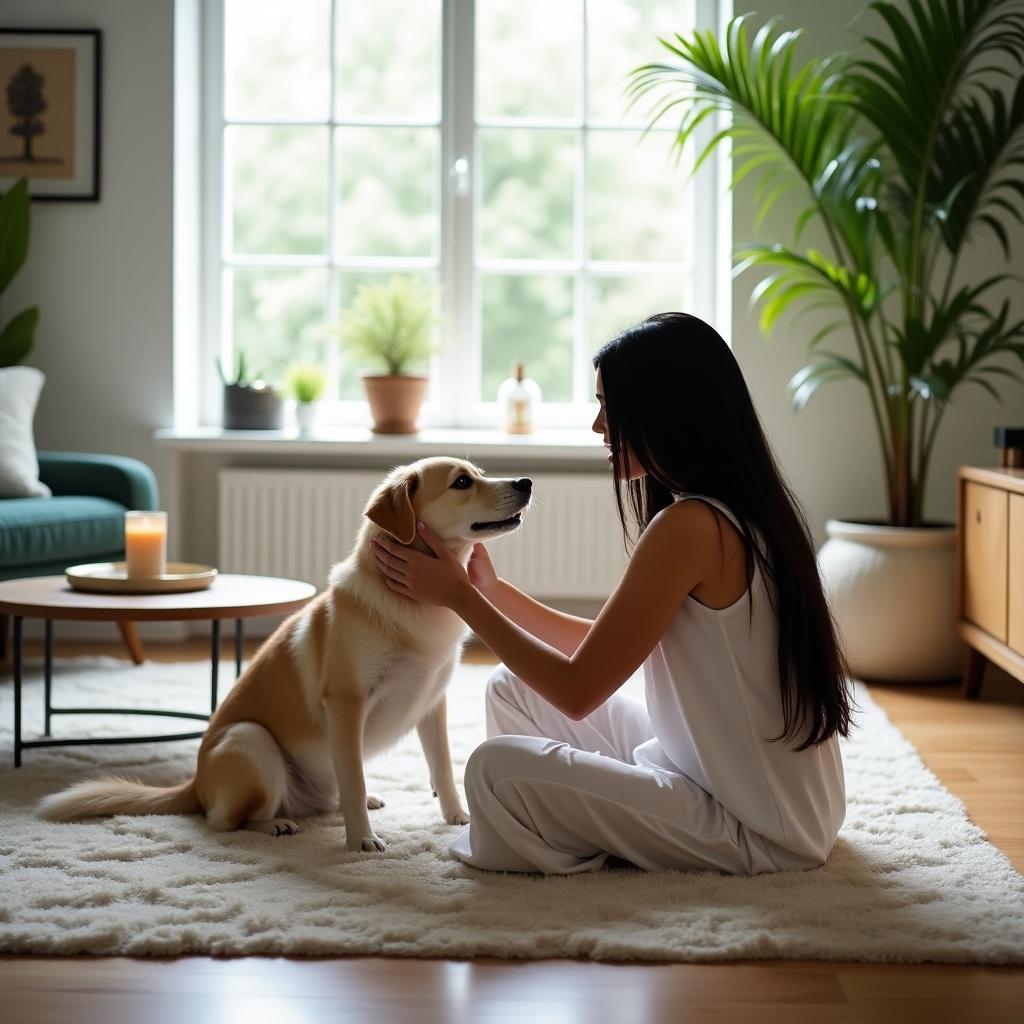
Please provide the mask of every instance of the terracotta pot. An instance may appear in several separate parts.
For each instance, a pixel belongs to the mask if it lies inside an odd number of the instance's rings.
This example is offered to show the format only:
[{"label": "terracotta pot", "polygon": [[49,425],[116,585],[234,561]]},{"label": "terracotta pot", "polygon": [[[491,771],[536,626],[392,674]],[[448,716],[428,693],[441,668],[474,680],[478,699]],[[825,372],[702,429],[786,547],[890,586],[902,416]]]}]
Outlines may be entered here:
[{"label": "terracotta pot", "polygon": [[428,381],[427,376],[396,375],[366,375],[362,377],[373,419],[373,432],[381,434],[412,434],[418,431],[417,420]]},{"label": "terracotta pot", "polygon": [[830,520],[826,524],[828,539],[818,554],[819,569],[845,648],[851,672],[855,677],[887,681],[913,682],[950,678],[959,674],[964,650],[956,631],[955,557],[955,526],[908,528]]}]

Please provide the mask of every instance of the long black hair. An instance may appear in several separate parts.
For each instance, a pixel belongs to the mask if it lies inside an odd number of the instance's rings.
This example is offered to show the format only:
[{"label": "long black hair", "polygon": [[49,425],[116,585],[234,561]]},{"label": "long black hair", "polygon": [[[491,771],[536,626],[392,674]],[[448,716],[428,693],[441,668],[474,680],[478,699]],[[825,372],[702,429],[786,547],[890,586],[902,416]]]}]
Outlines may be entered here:
[{"label": "long black hair", "polygon": [[[799,502],[785,481],[767,441],[739,367],[729,346],[713,328],[693,315],[671,312],[656,314],[604,344],[592,361],[601,374],[619,517],[628,539],[630,531],[622,492],[627,491],[632,519],[641,532],[660,510],[672,504],[674,493],[687,492],[719,500],[737,517],[747,556],[763,574],[778,623],[778,658],[784,731],[775,739],[802,740],[799,751],[848,733],[852,714],[845,662],[818,572],[811,535]],[[648,475],[627,483],[622,480],[623,453],[630,449]]]}]

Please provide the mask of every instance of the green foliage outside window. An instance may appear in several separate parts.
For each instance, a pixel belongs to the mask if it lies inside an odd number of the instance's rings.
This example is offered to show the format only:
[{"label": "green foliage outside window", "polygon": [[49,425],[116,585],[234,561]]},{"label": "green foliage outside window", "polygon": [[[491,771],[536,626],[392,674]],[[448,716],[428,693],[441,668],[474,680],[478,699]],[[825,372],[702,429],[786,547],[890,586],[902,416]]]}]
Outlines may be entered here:
[{"label": "green foliage outside window", "polygon": [[[360,284],[379,285],[398,272],[435,292],[440,283],[441,191],[447,179],[441,167],[441,4],[436,0],[380,0],[362,5],[335,0],[334,40],[330,39],[330,0],[290,5],[274,0],[225,0],[225,220],[223,298],[233,346],[246,349],[268,380],[279,384],[293,361],[319,362],[331,367],[327,398],[362,399],[356,363],[348,354],[335,366],[324,327],[350,305]],[[459,85],[476,91],[478,118],[586,117],[600,121],[589,129],[480,124],[470,156],[474,186],[475,329],[479,331],[479,392],[469,397],[491,402],[513,359],[523,358],[551,402],[590,396],[588,354],[610,335],[656,309],[681,308],[692,291],[684,264],[692,261],[689,185],[675,172],[660,133],[614,130],[626,110],[626,71],[657,51],[656,33],[693,17],[687,0],[588,0],[587,111],[582,111],[583,4],[545,0],[476,0],[476,81]],[[486,260],[587,260],[587,271],[518,267],[511,272],[480,264]],[[366,123],[329,125],[331,45],[335,58],[333,117]],[[590,164],[588,187],[581,188],[584,144]],[[611,260],[633,264],[627,270],[589,266]],[[673,266],[644,269],[655,259]]]}]

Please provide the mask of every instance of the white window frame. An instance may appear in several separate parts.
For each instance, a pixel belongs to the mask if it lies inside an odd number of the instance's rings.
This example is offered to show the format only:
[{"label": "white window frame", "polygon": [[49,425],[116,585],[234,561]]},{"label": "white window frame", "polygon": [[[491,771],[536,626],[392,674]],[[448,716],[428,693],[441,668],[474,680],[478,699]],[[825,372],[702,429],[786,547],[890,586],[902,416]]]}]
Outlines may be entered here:
[{"label": "white window frame", "polygon": [[[420,420],[424,426],[497,427],[496,402],[467,400],[477,392],[482,357],[479,271],[494,270],[517,273],[555,272],[574,276],[574,402],[544,402],[540,426],[581,428],[592,413],[591,383],[584,358],[587,277],[645,271],[673,271],[689,277],[688,310],[716,325],[728,338],[729,222],[724,192],[726,159],[708,159],[692,180],[694,239],[709,256],[688,266],[683,262],[592,262],[586,259],[586,144],[589,129],[635,131],[643,126],[641,109],[635,123],[604,123],[585,120],[587,39],[586,0],[556,0],[577,3],[583,8],[580,113],[574,118],[542,121],[523,118],[474,118],[474,0],[442,0],[440,163],[440,258],[337,259],[332,251],[335,197],[333,132],[330,128],[325,256],[231,257],[236,266],[316,266],[328,269],[327,311],[338,309],[338,275],[330,270],[436,269],[440,281],[445,343],[431,365],[431,388]],[[565,129],[579,133],[575,207],[575,253],[570,260],[477,260],[475,208],[479,168],[477,128]],[[275,124],[274,120],[226,120],[224,114],[224,0],[202,3],[201,209],[198,355],[199,421],[205,424],[219,423],[221,390],[215,367],[216,358],[226,359],[231,349],[231,311],[224,304],[230,210],[225,200],[224,149],[225,126],[230,123]],[[428,126],[423,119],[335,119],[334,21],[337,4],[331,0],[329,126],[394,125]],[[326,426],[366,425],[369,413],[365,401],[327,402],[320,422]],[[726,1],[692,0],[696,29],[720,28]],[[326,346],[325,369],[336,378],[340,364],[336,346]],[[711,118],[703,123],[697,146],[712,137],[716,127]],[[665,128],[666,152],[671,129]]]}]

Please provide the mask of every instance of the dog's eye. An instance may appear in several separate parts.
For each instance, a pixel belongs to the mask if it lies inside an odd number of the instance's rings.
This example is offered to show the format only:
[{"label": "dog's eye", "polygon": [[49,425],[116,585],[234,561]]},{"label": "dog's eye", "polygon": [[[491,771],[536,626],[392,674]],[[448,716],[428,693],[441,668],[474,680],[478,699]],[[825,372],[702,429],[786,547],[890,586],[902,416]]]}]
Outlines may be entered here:
[{"label": "dog's eye", "polygon": [[474,482],[468,474],[462,474],[454,480],[452,484],[450,485],[452,489],[458,489],[462,490],[470,488]]}]

